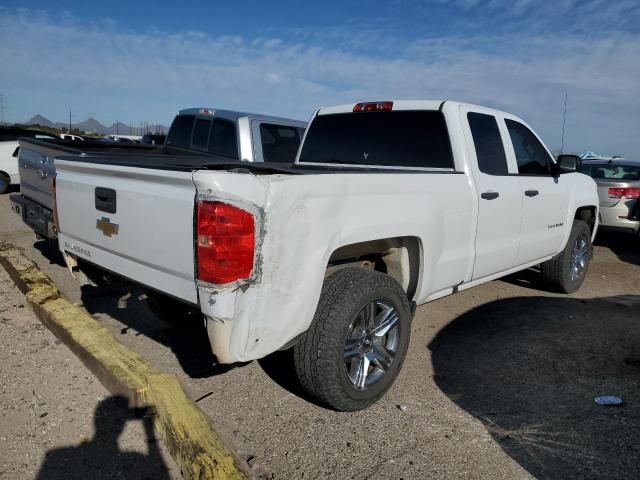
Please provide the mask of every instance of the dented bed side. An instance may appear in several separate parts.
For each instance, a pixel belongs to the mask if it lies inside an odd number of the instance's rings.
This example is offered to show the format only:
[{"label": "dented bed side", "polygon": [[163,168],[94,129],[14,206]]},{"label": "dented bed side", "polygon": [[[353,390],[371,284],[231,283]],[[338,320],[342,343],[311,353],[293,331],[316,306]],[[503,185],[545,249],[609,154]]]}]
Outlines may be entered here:
[{"label": "dented bed side", "polygon": [[422,304],[435,293],[448,291],[469,277],[473,260],[474,210],[469,206],[474,204],[475,191],[464,174],[451,172],[402,174],[396,173],[321,174],[296,176],[239,174],[227,172],[197,171],[193,177],[198,195],[223,201],[259,212],[258,245],[255,268],[259,274],[249,283],[224,286],[198,285],[200,306],[207,319],[207,328],[214,353],[224,363],[250,360],[262,357],[284,346],[308,329],[316,309],[329,260],[334,252],[345,246],[390,238],[412,238],[419,244],[418,256],[419,276],[413,300]]}]

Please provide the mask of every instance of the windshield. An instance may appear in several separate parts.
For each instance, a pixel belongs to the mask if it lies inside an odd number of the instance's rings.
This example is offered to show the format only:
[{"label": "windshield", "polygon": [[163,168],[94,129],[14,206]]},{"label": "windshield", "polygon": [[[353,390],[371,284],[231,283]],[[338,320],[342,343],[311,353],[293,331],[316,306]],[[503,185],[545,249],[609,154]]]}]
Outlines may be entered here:
[{"label": "windshield", "polygon": [[578,171],[588,175],[595,179],[602,179],[628,181],[636,181],[640,180],[640,165],[619,165],[607,163],[584,163],[579,167]]},{"label": "windshield", "polygon": [[318,115],[310,125],[300,156],[300,162],[399,167],[428,168],[454,168],[453,160],[446,123],[443,114],[438,111],[378,111],[323,115]]}]

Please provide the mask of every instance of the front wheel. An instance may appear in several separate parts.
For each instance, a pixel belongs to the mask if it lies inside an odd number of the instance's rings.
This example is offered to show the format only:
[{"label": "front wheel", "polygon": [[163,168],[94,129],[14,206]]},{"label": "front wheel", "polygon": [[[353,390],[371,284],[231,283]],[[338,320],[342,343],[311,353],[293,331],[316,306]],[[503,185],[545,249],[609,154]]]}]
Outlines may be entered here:
[{"label": "front wheel", "polygon": [[591,232],[587,224],[581,220],[574,220],[570,235],[564,250],[554,258],[541,264],[541,273],[544,279],[555,288],[565,293],[572,293],[579,289],[585,279],[592,254],[593,248],[591,241]]},{"label": "front wheel", "polygon": [[366,408],[381,398],[394,382],[404,361],[409,343],[412,312],[405,292],[394,278],[378,272],[345,267],[326,278],[316,312],[310,328],[294,348],[296,373],[303,387],[320,402],[340,411],[354,411]]}]

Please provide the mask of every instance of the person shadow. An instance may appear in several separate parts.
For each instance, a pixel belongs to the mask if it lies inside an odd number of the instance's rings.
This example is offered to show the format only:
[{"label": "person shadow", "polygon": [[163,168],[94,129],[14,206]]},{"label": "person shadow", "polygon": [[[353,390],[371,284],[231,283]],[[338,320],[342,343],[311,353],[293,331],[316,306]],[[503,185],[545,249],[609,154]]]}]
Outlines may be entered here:
[{"label": "person shadow", "polygon": [[[162,457],[154,433],[154,429],[151,417],[139,415],[136,410],[129,408],[127,398],[118,395],[106,398],[97,405],[94,416],[95,433],[92,439],[77,446],[68,446],[48,451],[36,477],[37,480],[67,480],[91,478],[95,480],[110,479],[162,480],[171,478]],[[148,451],[146,455],[138,452],[119,450],[118,439],[127,423],[134,420],[142,421]]]}]

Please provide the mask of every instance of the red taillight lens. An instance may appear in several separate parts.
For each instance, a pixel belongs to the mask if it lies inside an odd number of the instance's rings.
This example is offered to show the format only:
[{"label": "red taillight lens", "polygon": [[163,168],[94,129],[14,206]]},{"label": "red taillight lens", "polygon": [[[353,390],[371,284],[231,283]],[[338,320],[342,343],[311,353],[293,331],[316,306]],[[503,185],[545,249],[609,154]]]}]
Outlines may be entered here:
[{"label": "red taillight lens", "polygon": [[611,198],[620,198],[624,197],[627,199],[631,199],[640,198],[640,188],[608,188],[608,196]]},{"label": "red taillight lens", "polygon": [[356,104],[353,109],[353,112],[358,112],[383,111],[387,111],[392,110],[393,102],[389,101],[384,101],[382,102],[365,102]]},{"label": "red taillight lens", "polygon": [[255,224],[254,217],[251,213],[231,205],[219,202],[205,201],[198,201],[197,206],[197,271],[198,279],[205,282],[217,284],[223,284],[249,278],[253,270],[255,239]]}]

